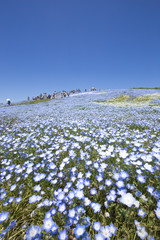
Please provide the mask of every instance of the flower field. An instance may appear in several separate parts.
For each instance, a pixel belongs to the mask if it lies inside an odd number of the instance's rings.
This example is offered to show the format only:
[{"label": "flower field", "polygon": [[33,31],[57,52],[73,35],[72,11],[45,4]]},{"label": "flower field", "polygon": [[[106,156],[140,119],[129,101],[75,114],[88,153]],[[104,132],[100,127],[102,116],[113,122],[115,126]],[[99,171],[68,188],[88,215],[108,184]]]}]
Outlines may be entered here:
[{"label": "flower field", "polygon": [[0,219],[0,239],[12,240],[51,239],[63,240],[67,239],[94,240],[114,239],[119,240],[133,240],[140,239],[155,240],[160,239],[160,112],[159,99],[154,106],[133,107],[133,106],[122,107],[95,104],[94,101],[104,101],[125,94],[135,97],[144,94],[152,94],[157,90],[117,90],[92,94],[81,94],[62,99],[56,99],[38,104],[0,107]]}]

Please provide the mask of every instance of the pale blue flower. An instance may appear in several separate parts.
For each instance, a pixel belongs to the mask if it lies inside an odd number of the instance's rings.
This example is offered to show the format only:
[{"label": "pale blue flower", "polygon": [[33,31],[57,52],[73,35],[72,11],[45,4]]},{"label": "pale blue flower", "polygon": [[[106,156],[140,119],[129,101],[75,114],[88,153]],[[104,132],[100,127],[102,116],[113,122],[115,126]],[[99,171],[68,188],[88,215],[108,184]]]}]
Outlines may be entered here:
[{"label": "pale blue flower", "polygon": [[7,220],[9,217],[9,212],[1,212],[0,215],[0,223]]}]

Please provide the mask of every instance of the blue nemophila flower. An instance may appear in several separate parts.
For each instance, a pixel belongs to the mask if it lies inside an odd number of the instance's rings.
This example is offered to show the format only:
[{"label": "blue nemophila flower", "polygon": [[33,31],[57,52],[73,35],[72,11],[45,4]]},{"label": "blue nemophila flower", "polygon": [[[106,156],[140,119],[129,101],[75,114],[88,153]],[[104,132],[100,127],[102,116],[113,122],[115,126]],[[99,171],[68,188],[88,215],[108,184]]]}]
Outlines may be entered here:
[{"label": "blue nemophila flower", "polygon": [[76,209],[76,210],[78,214],[82,214],[85,213],[85,209],[81,206],[78,206]]},{"label": "blue nemophila flower", "polygon": [[26,232],[26,240],[32,240],[36,238],[34,237],[38,237],[38,236],[41,232],[41,228],[38,226],[34,226],[34,225],[30,227],[29,227],[27,231]]},{"label": "blue nemophila flower", "polygon": [[21,197],[17,197],[15,200],[16,203],[20,203],[18,202],[22,201],[22,197],[20,196]]},{"label": "blue nemophila flower", "polygon": [[16,187],[18,185],[15,184],[10,187],[10,191],[13,191]]},{"label": "blue nemophila flower", "polygon": [[32,195],[29,199],[29,203],[31,204],[41,200],[43,198],[41,196],[37,195]]},{"label": "blue nemophila flower", "polygon": [[76,235],[76,238],[78,238],[82,236],[83,236],[83,235],[85,232],[85,226],[83,225],[78,224],[74,230],[74,234]]},{"label": "blue nemophila flower", "polygon": [[90,178],[92,174],[89,170],[88,172],[86,172],[85,176],[86,174],[86,178]]},{"label": "blue nemophila flower", "polygon": [[57,211],[55,208],[52,208],[50,212],[51,212],[52,215],[55,215]]},{"label": "blue nemophila flower", "polygon": [[93,229],[96,231],[99,231],[101,227],[101,223],[100,222],[96,222],[96,220],[93,225]]},{"label": "blue nemophila flower", "polygon": [[116,235],[117,227],[114,226],[112,222],[110,225],[110,231],[112,235]]},{"label": "blue nemophila flower", "polygon": [[93,187],[90,191],[90,194],[93,195],[97,194],[97,190],[94,188]]},{"label": "blue nemophila flower", "polygon": [[51,228],[51,235],[57,234],[58,230],[58,225],[54,222]]},{"label": "blue nemophila flower", "polygon": [[160,219],[160,207],[155,210],[153,211],[155,212],[158,219]]},{"label": "blue nemophila flower", "polygon": [[95,234],[95,240],[105,240],[106,239],[102,233],[97,233],[99,234]]},{"label": "blue nemophila flower", "polygon": [[137,231],[137,235],[143,240],[148,236],[148,234],[145,229],[146,228],[142,226],[138,228]]},{"label": "blue nemophila flower", "polygon": [[48,217],[50,218],[45,218],[43,222],[42,230],[45,230],[47,233],[50,232],[55,223],[52,219],[52,217]]},{"label": "blue nemophila flower", "polygon": [[65,198],[65,193],[62,191],[58,193],[57,198],[60,202],[61,201]]},{"label": "blue nemophila flower", "polygon": [[116,182],[117,187],[119,188],[123,188],[124,186],[124,182],[120,180]]},{"label": "blue nemophila flower", "polygon": [[58,239],[61,240],[66,240],[68,238],[67,231],[66,230],[62,230],[59,232]]},{"label": "blue nemophila flower", "polygon": [[34,192],[35,191],[39,192],[41,190],[41,186],[40,185],[36,185],[34,188]]},{"label": "blue nemophila flower", "polygon": [[98,203],[93,203],[95,202],[91,203],[91,208],[93,209],[94,213],[100,212],[101,208],[101,205]]},{"label": "blue nemophila flower", "polygon": [[59,212],[61,212],[61,213],[65,211],[66,210],[66,206],[65,203],[63,203],[59,205]]},{"label": "blue nemophila flower", "polygon": [[[84,227],[87,227],[91,225],[90,218],[88,215],[87,217],[83,218],[82,219],[82,224],[86,226]],[[83,237],[84,237],[84,236],[83,235]]]},{"label": "blue nemophila flower", "polygon": [[79,183],[78,181],[76,185],[78,189],[83,189],[84,188],[84,184],[80,182]]},{"label": "blue nemophila flower", "polygon": [[7,201],[7,203],[12,203],[14,201],[14,197],[10,197]]},{"label": "blue nemophila flower", "polygon": [[120,177],[123,179],[127,179],[125,178],[129,177],[129,175],[126,171],[121,171],[120,173]]},{"label": "blue nemophila flower", "polygon": [[114,192],[110,192],[110,194],[106,196],[107,200],[110,201],[115,201],[115,200],[117,196],[114,190],[112,191]]},{"label": "blue nemophila flower", "polygon": [[116,173],[116,172],[113,174],[113,178],[118,181],[121,175],[119,174],[121,173]]},{"label": "blue nemophila flower", "polygon": [[151,195],[153,195],[154,189],[154,187],[153,186],[149,186],[148,185],[147,190]]},{"label": "blue nemophila flower", "polygon": [[106,179],[105,181],[105,185],[109,186],[108,187],[112,185],[112,181],[110,179]]},{"label": "blue nemophila flower", "polygon": [[110,230],[110,226],[106,225],[105,227],[101,227],[101,231],[103,235],[105,238],[106,240],[106,238],[109,239],[111,239],[109,238],[113,235],[112,234]]},{"label": "blue nemophila flower", "polygon": [[127,193],[127,189],[118,189],[117,193],[118,195],[122,195]]},{"label": "blue nemophila flower", "polygon": [[89,206],[91,203],[90,199],[86,197],[84,197],[83,202],[84,200],[84,205],[87,206]]},{"label": "blue nemophila flower", "polygon": [[146,214],[143,210],[144,209],[139,209],[138,212],[138,216],[144,217]]},{"label": "blue nemophila flower", "polygon": [[7,192],[2,192],[0,196],[0,200],[4,200],[7,196]]},{"label": "blue nemophila flower", "polygon": [[52,217],[51,216],[51,212],[49,211],[50,212],[46,212],[45,215],[45,219],[48,218]]},{"label": "blue nemophila flower", "polygon": [[74,191],[70,191],[68,195],[69,199],[73,199],[75,196],[75,192]]},{"label": "blue nemophila flower", "polygon": [[96,175],[95,177],[99,183],[100,182],[104,180],[103,179],[102,175]]},{"label": "blue nemophila flower", "polygon": [[79,199],[83,199],[84,195],[84,194],[83,190],[81,190],[77,189],[75,192],[76,197]]},{"label": "blue nemophila flower", "polygon": [[74,209],[70,209],[68,213],[69,218],[74,218],[76,213],[75,209],[73,208]]},{"label": "blue nemophila flower", "polygon": [[128,206],[129,207],[130,207],[135,204],[136,200],[131,193],[125,193],[127,194],[123,194],[121,197],[120,199],[119,197],[119,201]]},{"label": "blue nemophila flower", "polygon": [[145,183],[146,181],[144,176],[140,175],[138,175],[137,178],[138,181],[142,183]]},{"label": "blue nemophila flower", "polygon": [[1,212],[0,215],[0,222],[2,222],[8,219],[9,215],[9,212]]}]

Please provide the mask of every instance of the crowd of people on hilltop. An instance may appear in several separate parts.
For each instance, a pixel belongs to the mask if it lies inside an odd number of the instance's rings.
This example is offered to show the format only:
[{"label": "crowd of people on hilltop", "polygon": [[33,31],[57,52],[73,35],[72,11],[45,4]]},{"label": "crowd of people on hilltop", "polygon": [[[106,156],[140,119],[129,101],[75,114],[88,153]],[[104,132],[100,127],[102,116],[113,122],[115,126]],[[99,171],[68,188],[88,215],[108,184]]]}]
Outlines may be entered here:
[{"label": "crowd of people on hilltop", "polygon": [[[62,92],[58,91],[59,92],[55,91],[54,90],[53,94],[42,93],[38,96],[32,97],[32,98],[31,100],[29,96],[27,100],[30,101],[30,100],[32,101],[45,99],[49,99],[62,98],[68,97],[72,94],[79,93],[81,93],[81,90],[80,89],[76,89],[76,90],[67,91],[63,90]],[[11,105],[11,101],[10,99],[6,99],[8,105]],[[96,88],[93,87],[89,90],[92,91],[96,91]],[[86,92],[87,92],[87,89],[83,90]]]},{"label": "crowd of people on hilltop", "polygon": [[[82,91],[79,89],[75,89],[77,90],[65,91],[64,89],[61,93],[60,91],[58,92],[54,91],[53,94],[48,94],[46,93],[42,94],[42,93],[38,96],[32,97],[33,102],[35,100],[50,99],[61,98],[68,97],[72,94],[76,93],[80,93]],[[28,101],[30,101],[30,99],[28,96]]]}]

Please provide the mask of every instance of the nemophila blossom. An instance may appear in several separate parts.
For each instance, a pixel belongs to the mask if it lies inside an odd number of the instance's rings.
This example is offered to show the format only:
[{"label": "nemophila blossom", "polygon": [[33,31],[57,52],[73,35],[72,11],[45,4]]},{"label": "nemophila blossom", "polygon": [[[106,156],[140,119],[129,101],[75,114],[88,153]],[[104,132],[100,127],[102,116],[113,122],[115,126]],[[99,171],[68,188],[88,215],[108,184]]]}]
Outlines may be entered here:
[{"label": "nemophila blossom", "polygon": [[18,185],[15,184],[10,187],[10,191],[13,191],[16,187]]},{"label": "nemophila blossom", "polygon": [[84,184],[84,185],[88,187],[89,185],[90,187],[90,180],[89,179],[85,179]]},{"label": "nemophila blossom", "polygon": [[74,191],[70,191],[68,195],[69,199],[73,199],[75,196],[75,192]]},{"label": "nemophila blossom", "polygon": [[121,171],[120,173],[120,177],[123,179],[125,179],[129,177],[129,174],[125,171]]},{"label": "nemophila blossom", "polygon": [[52,208],[50,212],[51,212],[52,215],[55,215],[57,211],[55,208]]},{"label": "nemophila blossom", "polygon": [[122,158],[126,158],[128,156],[128,152],[127,154],[126,150],[122,150],[119,152],[119,156]]},{"label": "nemophila blossom", "polygon": [[160,219],[160,207],[155,210],[154,211],[158,219]]},{"label": "nemophila blossom", "polygon": [[126,193],[127,194],[123,194],[121,197],[120,199],[119,197],[119,201],[124,204],[128,206],[129,207],[130,207],[135,204],[136,200],[131,193]]},{"label": "nemophila blossom", "polygon": [[95,177],[99,183],[100,182],[103,181],[103,177],[100,175],[97,176],[97,174]]},{"label": "nemophila blossom", "polygon": [[91,196],[92,195],[96,195],[97,194],[97,190],[94,188],[93,187],[90,191]]},{"label": "nemophila blossom", "polygon": [[116,173],[116,171],[113,175],[113,178],[118,181],[120,177],[120,173]]},{"label": "nemophila blossom", "polygon": [[51,231],[51,235],[57,234],[58,230],[58,226],[55,222],[52,224]]},{"label": "nemophila blossom", "polygon": [[139,227],[137,231],[137,235],[143,240],[148,236],[148,232],[147,234],[145,227]]},{"label": "nemophila blossom", "polygon": [[148,185],[147,190],[151,195],[153,195],[154,189],[154,187],[153,186],[149,186]]},{"label": "nemophila blossom", "polygon": [[105,185],[109,186],[108,187],[112,185],[112,180],[108,179],[105,180]]},{"label": "nemophila blossom", "polygon": [[46,212],[45,214],[45,218],[50,218],[51,216],[51,212]]},{"label": "nemophila blossom", "polygon": [[62,230],[59,232],[58,239],[61,240],[66,240],[68,238],[67,231],[66,230]]},{"label": "nemophila blossom", "polygon": [[96,231],[99,231],[101,227],[101,223],[100,222],[96,222],[96,220],[93,225],[93,229]]},{"label": "nemophila blossom", "polygon": [[32,195],[29,199],[29,203],[31,204],[41,200],[43,198],[39,195]]},{"label": "nemophila blossom", "polygon": [[97,233],[99,234],[95,234],[95,240],[105,240],[106,239],[102,233]]},{"label": "nemophila blossom", "polygon": [[140,169],[136,169],[136,171],[139,175],[143,173],[144,172]]},{"label": "nemophila blossom", "polygon": [[114,194],[110,193],[110,194],[106,196],[107,200],[110,201],[115,201],[116,197],[117,197],[116,194]]},{"label": "nemophila blossom", "polygon": [[116,182],[117,187],[119,188],[123,188],[124,186],[124,182],[121,180],[120,180]]},{"label": "nemophila blossom", "polygon": [[143,210],[144,209],[139,209],[138,212],[138,216],[144,217],[146,214]]},{"label": "nemophila blossom", "polygon": [[84,205],[87,206],[89,206],[91,203],[90,199],[86,197],[84,197],[83,202],[84,200]]},{"label": "nemophila blossom", "polygon": [[7,196],[7,192],[3,192],[2,194],[1,192],[0,199],[0,200],[4,200]]},{"label": "nemophila blossom", "polygon": [[61,201],[65,198],[65,193],[62,191],[58,193],[57,198],[60,202]]},{"label": "nemophila blossom", "polygon": [[99,164],[100,163],[96,162],[93,164],[94,168],[98,169],[99,168]]},{"label": "nemophila blossom", "polygon": [[144,176],[140,175],[138,175],[137,178],[138,181],[142,183],[145,183],[146,181]]},{"label": "nemophila blossom", "polygon": [[115,236],[116,235],[117,227],[114,226],[112,222],[110,225],[109,224],[111,234]]},{"label": "nemophila blossom", "polygon": [[127,193],[127,189],[125,189],[121,188],[123,189],[118,189],[117,192],[118,195],[122,195]]},{"label": "nemophila blossom", "polygon": [[94,212],[95,213],[100,212],[101,208],[101,204],[97,203],[93,203],[95,202],[91,203],[91,206]]},{"label": "nemophila blossom", "polygon": [[89,170],[88,172],[86,172],[85,176],[86,174],[86,178],[90,178],[92,174]]},{"label": "nemophila blossom", "polygon": [[59,205],[59,212],[61,212],[61,213],[65,211],[66,210],[66,206],[65,203],[63,203]]},{"label": "nemophila blossom", "polygon": [[38,237],[38,236],[41,232],[41,228],[38,226],[34,226],[34,225],[30,227],[29,227],[27,231],[26,232],[26,240],[32,240],[36,238],[34,237]]},{"label": "nemophila blossom", "polygon": [[102,233],[105,238],[106,240],[106,238],[109,239],[111,239],[109,238],[113,235],[112,234],[110,230],[110,227],[107,225],[104,227],[104,226],[100,228],[102,229],[100,229]]},{"label": "nemophila blossom", "polygon": [[1,212],[0,215],[0,223],[7,220],[9,217],[9,212]]},{"label": "nemophila blossom", "polygon": [[36,185],[34,188],[34,192],[35,191],[39,192],[41,190],[41,186],[40,185]]},{"label": "nemophila blossom", "polygon": [[76,214],[76,212],[74,208],[72,209],[70,209],[68,213],[68,217],[70,218],[74,218]]},{"label": "nemophila blossom", "polygon": [[12,203],[14,201],[14,197],[9,197],[11,198],[7,199],[7,203]]},{"label": "nemophila blossom", "polygon": [[74,235],[75,233],[76,238],[80,238],[82,235],[83,237],[83,235],[85,232],[85,226],[83,225],[78,224],[74,230]]},{"label": "nemophila blossom", "polygon": [[45,230],[47,233],[51,231],[51,230],[54,225],[54,220],[53,222],[52,217],[48,217],[50,218],[45,218],[43,222],[42,230]]},{"label": "nemophila blossom", "polygon": [[84,194],[83,190],[81,190],[77,189],[75,192],[75,196],[79,199],[83,199],[84,195]]},{"label": "nemophila blossom", "polygon": [[155,171],[154,168],[149,164],[147,162],[144,166],[145,169],[152,173],[156,172]]},{"label": "nemophila blossom", "polygon": [[20,203],[18,202],[22,201],[22,197],[20,196],[21,197],[17,197],[15,200],[16,203]]},{"label": "nemophila blossom", "polygon": [[84,184],[83,183],[79,183],[79,181],[76,185],[78,189],[83,189],[84,188]]}]

